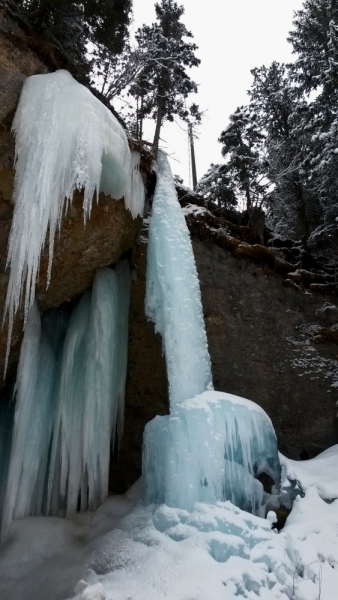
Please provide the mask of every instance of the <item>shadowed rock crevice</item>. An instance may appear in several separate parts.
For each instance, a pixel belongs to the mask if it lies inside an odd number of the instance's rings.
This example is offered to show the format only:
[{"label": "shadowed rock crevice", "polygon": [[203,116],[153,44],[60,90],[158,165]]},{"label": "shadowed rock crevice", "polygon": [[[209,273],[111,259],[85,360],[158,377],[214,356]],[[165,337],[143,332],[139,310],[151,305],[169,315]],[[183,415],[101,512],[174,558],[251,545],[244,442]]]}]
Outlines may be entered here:
[{"label": "shadowed rock crevice", "polygon": [[129,325],[128,363],[125,400],[125,415],[124,432],[120,449],[115,448],[110,467],[110,491],[117,493],[123,493],[140,477],[142,470],[142,453],[143,433],[145,425],[157,415],[169,414],[168,388],[165,361],[162,351],[162,340],[160,335],[155,333],[154,324],[146,319],[144,306],[146,283],[147,243],[136,244],[134,256],[135,265],[137,269],[137,281],[132,281],[131,290]]}]

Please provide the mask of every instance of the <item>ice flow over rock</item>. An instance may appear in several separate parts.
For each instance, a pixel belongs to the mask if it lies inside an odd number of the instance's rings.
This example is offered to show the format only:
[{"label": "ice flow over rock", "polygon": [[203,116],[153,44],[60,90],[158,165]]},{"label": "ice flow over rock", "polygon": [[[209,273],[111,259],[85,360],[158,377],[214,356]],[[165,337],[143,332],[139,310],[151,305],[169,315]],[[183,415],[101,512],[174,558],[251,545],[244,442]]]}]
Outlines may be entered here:
[{"label": "ice flow over rock", "polygon": [[147,266],[147,281],[145,306],[147,316],[154,321],[156,330],[161,334],[166,360],[171,407],[208,389],[213,389],[210,359],[207,343],[198,277],[188,229],[178,201],[169,162],[165,154],[158,152],[158,163],[157,182],[150,221]]},{"label": "ice flow over rock", "polygon": [[146,306],[146,313],[155,323],[156,329],[162,336],[168,374],[171,415],[163,417],[157,417],[146,426],[144,436],[143,469],[147,502],[192,510],[196,502],[211,502],[230,500],[242,509],[258,514],[264,513],[264,493],[262,484],[255,477],[264,471],[276,484],[281,479],[276,436],[270,420],[264,411],[252,402],[227,394],[212,391],[212,379],[198,278],[188,231],[176,194],[175,187],[167,157],[159,152],[157,180],[149,231]]},{"label": "ice flow over rock", "polygon": [[110,443],[114,444],[115,431],[121,437],[123,424],[124,394],[127,363],[128,319],[130,284],[129,264],[125,261],[118,264],[115,270],[105,268],[97,271],[92,290],[85,294],[71,313],[55,309],[41,319],[35,302],[29,315],[21,350],[17,377],[15,417],[2,522],[2,538],[6,537],[12,519],[35,515],[71,516],[80,508],[94,510],[107,498],[108,490]]},{"label": "ice flow over rock", "polygon": [[84,222],[90,215],[93,197],[101,191],[115,199],[124,198],[126,206],[134,217],[143,214],[144,198],[144,186],[138,169],[140,156],[136,151],[131,154],[125,132],[111,112],[82,85],[76,82],[67,71],[61,70],[50,74],[32,76],[25,80],[13,125],[16,142],[16,171],[13,200],[15,205],[10,237],[7,263],[10,268],[10,276],[7,294],[5,313],[9,315],[9,343],[14,315],[18,308],[23,294],[25,301],[25,319],[33,304],[41,254],[49,228],[49,264],[48,281],[51,273],[55,232],[60,228],[64,211],[71,200],[76,189],[84,189]]}]

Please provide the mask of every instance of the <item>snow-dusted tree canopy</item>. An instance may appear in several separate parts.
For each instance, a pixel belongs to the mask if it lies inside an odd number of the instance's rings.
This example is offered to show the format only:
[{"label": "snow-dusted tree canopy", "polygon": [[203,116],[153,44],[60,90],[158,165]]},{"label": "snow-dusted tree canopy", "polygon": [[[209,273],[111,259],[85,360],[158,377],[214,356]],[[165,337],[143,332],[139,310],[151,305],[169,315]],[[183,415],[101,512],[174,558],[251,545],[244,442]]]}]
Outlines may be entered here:
[{"label": "snow-dusted tree canopy", "polygon": [[[298,238],[305,236],[312,248],[328,243],[334,237],[338,212],[337,196],[338,190],[336,173],[338,156],[337,142],[338,120],[338,8],[335,0],[306,0],[302,9],[295,13],[293,27],[288,39],[292,45],[295,59],[292,64],[286,65],[273,62],[269,67],[263,66],[252,70],[253,82],[249,91],[250,99],[248,106],[240,107],[230,118],[230,123],[220,136],[225,164],[221,169],[230,176],[227,186],[228,194],[223,191],[223,199],[218,195],[218,201],[230,205],[231,193],[234,193],[238,202],[247,206],[263,204],[266,208],[275,233]],[[217,180],[215,168],[211,179],[211,171],[203,179],[204,192],[211,196]]]},{"label": "snow-dusted tree canopy", "polygon": [[[29,35],[33,29],[41,38],[47,41],[45,52],[46,59],[46,49],[52,47],[50,59],[54,66],[67,68],[82,82],[89,83],[93,68],[97,60],[107,59],[113,60],[115,56],[121,53],[129,36],[128,28],[131,18],[132,0],[120,0],[113,2],[106,0],[74,0],[70,2],[66,0],[1,0],[0,5],[6,6],[21,23]],[[93,51],[91,60],[88,56],[88,42]]]}]

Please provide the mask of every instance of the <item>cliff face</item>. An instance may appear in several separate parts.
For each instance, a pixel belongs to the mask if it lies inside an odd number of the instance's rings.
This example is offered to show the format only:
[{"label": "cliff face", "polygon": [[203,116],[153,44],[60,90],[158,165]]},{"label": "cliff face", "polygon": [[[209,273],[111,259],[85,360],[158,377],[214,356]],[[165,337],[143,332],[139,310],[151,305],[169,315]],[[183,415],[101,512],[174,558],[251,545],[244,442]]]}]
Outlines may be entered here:
[{"label": "cliff face", "polygon": [[337,397],[338,371],[337,350],[338,309],[334,306],[335,299],[329,297],[285,287],[282,277],[263,264],[234,257],[231,252],[211,243],[204,242],[195,238],[192,242],[201,286],[202,300],[213,372],[215,389],[225,391],[248,398],[261,405],[271,418],[278,437],[280,451],[292,459],[310,458],[332,445],[338,442]]},{"label": "cliff face", "polygon": [[[117,262],[132,246],[139,232],[142,222],[140,218],[133,220],[130,212],[125,209],[123,200],[116,201],[100,193],[99,204],[94,203],[90,219],[84,228],[82,207],[83,197],[82,193],[76,193],[71,207],[63,220],[60,236],[56,236],[51,285],[46,290],[46,279],[48,259],[48,246],[42,257],[37,292],[37,296],[41,310],[55,307],[80,295],[92,284],[97,269]],[[14,139],[11,132],[11,126],[23,83],[26,77],[35,74],[47,72],[47,68],[36,54],[30,49],[31,43],[19,26],[7,16],[5,11],[0,11],[0,211],[0,318],[2,318],[9,274],[5,270],[8,240],[13,212],[12,198],[14,178]],[[8,374],[12,373],[17,363],[23,328],[23,314],[19,312],[14,324]],[[7,340],[7,328],[0,330],[0,373],[3,374],[5,351]]]},{"label": "cliff face", "polygon": [[[260,254],[259,261],[234,256],[231,250],[192,235],[193,248],[200,282],[203,307],[215,388],[251,399],[263,407],[270,416],[277,434],[280,451],[295,459],[311,458],[338,441],[337,399],[338,367],[338,311],[336,298],[285,285],[285,274],[274,271]],[[110,489],[115,492],[124,492],[141,474],[142,436],[145,424],[156,415],[168,413],[168,404],[165,365],[161,350],[161,340],[145,317],[144,304],[147,244],[143,242],[136,247],[135,260],[138,273],[137,281],[132,283],[129,330],[129,354],[126,393],[125,431],[120,450],[112,458],[110,474]],[[267,253],[266,259],[270,262],[271,256]]]}]

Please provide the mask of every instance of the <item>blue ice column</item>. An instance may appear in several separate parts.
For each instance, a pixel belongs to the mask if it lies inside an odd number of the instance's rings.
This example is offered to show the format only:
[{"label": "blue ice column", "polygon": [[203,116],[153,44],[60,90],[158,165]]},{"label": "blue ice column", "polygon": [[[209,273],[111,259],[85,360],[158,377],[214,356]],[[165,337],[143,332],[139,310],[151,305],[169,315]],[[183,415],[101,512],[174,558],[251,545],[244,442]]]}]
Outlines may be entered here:
[{"label": "blue ice column", "polygon": [[157,180],[150,222],[147,267],[147,279],[145,307],[147,316],[154,321],[156,330],[162,337],[168,375],[170,402],[171,406],[205,391],[213,389],[210,359],[207,343],[198,277],[189,233],[179,204],[171,171],[166,155],[159,151]]},{"label": "blue ice column", "polygon": [[280,476],[276,437],[270,420],[264,411],[252,402],[231,395],[212,391],[212,378],[199,285],[189,233],[178,201],[168,159],[159,152],[157,182],[150,222],[148,254],[146,304],[146,314],[154,321],[156,330],[161,334],[167,367],[171,415],[157,418],[146,425],[144,436],[143,469],[145,484],[145,498],[148,503],[165,503],[171,506],[191,510],[197,501],[214,502],[221,500],[230,500],[241,508],[257,514],[261,514],[264,500],[263,485],[254,477],[265,471],[277,484]]}]

